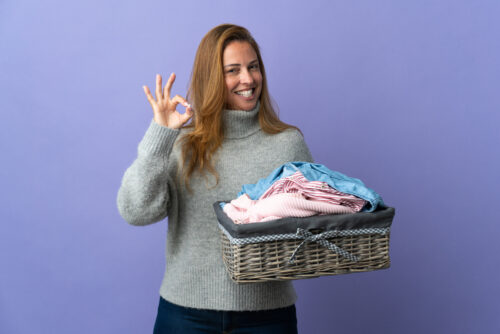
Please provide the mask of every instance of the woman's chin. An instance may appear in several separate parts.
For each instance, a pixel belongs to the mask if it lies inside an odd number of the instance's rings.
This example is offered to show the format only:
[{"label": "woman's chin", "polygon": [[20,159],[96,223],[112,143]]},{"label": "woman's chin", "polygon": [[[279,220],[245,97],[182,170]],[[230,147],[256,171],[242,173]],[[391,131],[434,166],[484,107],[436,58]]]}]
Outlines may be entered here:
[{"label": "woman's chin", "polygon": [[227,107],[227,109],[232,110],[240,110],[249,111],[255,108],[255,107],[257,103],[257,99],[256,99],[252,101],[243,101],[236,104],[232,104]]}]

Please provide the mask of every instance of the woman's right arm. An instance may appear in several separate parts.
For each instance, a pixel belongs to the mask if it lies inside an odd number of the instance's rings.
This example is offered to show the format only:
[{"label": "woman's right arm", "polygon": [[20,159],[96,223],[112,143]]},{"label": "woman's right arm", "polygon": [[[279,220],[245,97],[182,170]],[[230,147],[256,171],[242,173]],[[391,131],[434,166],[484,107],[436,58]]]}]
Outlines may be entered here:
[{"label": "woman's right arm", "polygon": [[[169,156],[176,138],[179,133],[179,128],[189,120],[193,112],[186,100],[178,95],[170,100],[170,91],[176,75],[172,74],[169,79],[163,93],[160,75],[157,75],[156,99],[153,98],[148,88],[144,86],[145,93],[153,109],[154,117],[144,137],[138,147],[138,155],[136,159],[124,174],[117,198],[117,206],[122,217],[132,225],[147,225],[162,220],[167,216],[170,196],[173,181],[167,172],[169,164]],[[182,114],[178,113],[175,108],[180,103],[186,107],[186,112]]]}]

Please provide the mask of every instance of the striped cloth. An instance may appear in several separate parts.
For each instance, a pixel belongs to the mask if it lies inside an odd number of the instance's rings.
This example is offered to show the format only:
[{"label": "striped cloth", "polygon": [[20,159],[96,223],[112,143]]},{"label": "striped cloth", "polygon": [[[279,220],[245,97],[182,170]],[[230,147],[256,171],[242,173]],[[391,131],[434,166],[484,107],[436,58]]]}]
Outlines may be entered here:
[{"label": "striped cloth", "polygon": [[297,172],[287,177],[275,181],[262,195],[259,200],[267,198],[280,193],[300,193],[305,199],[326,202],[332,204],[340,205],[352,208],[355,212],[359,212],[366,205],[367,201],[353,195],[346,194],[331,187],[325,182],[307,180],[299,170]]},{"label": "striped cloth", "polygon": [[332,214],[342,214],[359,212],[367,202],[364,200],[355,196],[343,193],[334,189],[324,182],[307,180],[299,170],[292,175],[281,179],[274,182],[272,186],[267,189],[258,200],[252,200],[247,194],[243,194],[223,207],[223,211],[237,224],[243,224],[257,222],[263,222],[288,217],[306,217],[315,215]]},{"label": "striped cloth", "polygon": [[224,206],[223,210],[234,223],[239,224],[262,222],[288,217],[306,217],[321,214],[341,214],[354,213],[353,209],[349,207],[325,202],[305,199],[300,193],[280,193],[264,199],[254,200],[250,199],[248,195],[244,194]]}]

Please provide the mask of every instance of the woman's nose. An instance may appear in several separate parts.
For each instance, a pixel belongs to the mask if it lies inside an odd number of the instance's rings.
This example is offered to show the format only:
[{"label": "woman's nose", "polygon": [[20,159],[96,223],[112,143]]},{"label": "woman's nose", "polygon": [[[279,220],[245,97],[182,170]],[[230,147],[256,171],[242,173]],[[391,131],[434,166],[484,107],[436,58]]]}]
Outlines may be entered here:
[{"label": "woman's nose", "polygon": [[240,82],[243,83],[247,83],[252,84],[254,81],[254,79],[251,73],[246,69],[245,69],[240,72]]}]

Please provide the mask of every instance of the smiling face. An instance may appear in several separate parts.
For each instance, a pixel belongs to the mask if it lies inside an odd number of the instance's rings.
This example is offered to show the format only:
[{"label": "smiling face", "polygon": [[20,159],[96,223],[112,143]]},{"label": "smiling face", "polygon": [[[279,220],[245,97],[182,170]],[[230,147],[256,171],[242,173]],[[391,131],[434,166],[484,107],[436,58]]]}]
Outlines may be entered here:
[{"label": "smiling face", "polygon": [[248,42],[244,41],[232,41],[226,47],[223,53],[224,76],[226,85],[226,91],[227,95],[226,102],[226,108],[233,110],[250,110],[254,108],[260,96],[262,88],[262,76],[256,52]]}]

